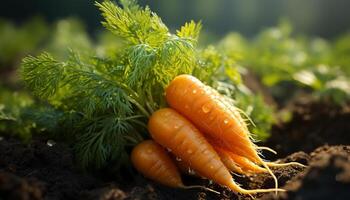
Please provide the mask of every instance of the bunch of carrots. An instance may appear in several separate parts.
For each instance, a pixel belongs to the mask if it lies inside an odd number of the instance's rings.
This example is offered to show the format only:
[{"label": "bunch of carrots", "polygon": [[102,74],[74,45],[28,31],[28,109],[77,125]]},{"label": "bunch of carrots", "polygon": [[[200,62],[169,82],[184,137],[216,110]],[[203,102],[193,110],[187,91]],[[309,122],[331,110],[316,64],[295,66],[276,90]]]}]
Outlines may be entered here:
[{"label": "bunch of carrots", "polygon": [[[273,162],[264,161],[259,155],[261,149],[274,151],[266,147],[259,147],[255,145],[248,130],[246,122],[242,116],[240,110],[226,101],[225,98],[212,88],[204,84],[196,78],[190,75],[179,75],[172,81],[166,89],[166,99],[170,108],[163,108],[153,113],[148,122],[148,129],[153,139],[144,141],[137,145],[133,150],[131,154],[131,159],[136,169],[146,177],[165,185],[172,187],[189,188],[193,186],[185,186],[181,180],[179,169],[183,171],[193,170],[195,174],[213,181],[221,185],[229,188],[236,193],[247,194],[251,194],[285,190],[278,188],[277,178],[270,169],[270,167],[280,167],[290,165],[296,165],[303,166],[302,164],[294,162],[281,164]],[[269,173],[273,178],[275,182],[275,188],[265,189],[254,189],[250,190],[241,188],[234,180],[230,172],[233,172],[246,175],[248,174]],[[172,159],[171,154],[179,159]]]}]

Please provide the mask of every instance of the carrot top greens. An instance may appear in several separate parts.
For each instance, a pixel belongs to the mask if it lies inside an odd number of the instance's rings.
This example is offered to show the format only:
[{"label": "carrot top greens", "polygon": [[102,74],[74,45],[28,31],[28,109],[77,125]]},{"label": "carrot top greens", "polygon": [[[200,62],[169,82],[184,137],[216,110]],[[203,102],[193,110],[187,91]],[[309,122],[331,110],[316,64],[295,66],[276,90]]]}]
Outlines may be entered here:
[{"label": "carrot top greens", "polygon": [[[71,50],[67,60],[62,61],[45,52],[36,57],[30,56],[23,59],[21,70],[21,77],[27,87],[38,97],[49,105],[51,112],[59,113],[48,119],[55,121],[57,127],[52,129],[58,135],[76,139],[74,146],[82,166],[102,167],[110,160],[117,160],[122,163],[121,157],[125,157],[127,146],[133,146],[148,136],[145,128],[148,117],[156,110],[166,105],[164,97],[164,89],[173,78],[180,74],[194,74],[206,82],[214,82],[212,76],[221,68],[227,68],[231,73],[231,78],[237,81],[240,75],[233,66],[234,62],[218,52],[212,47],[202,50],[196,48],[197,39],[201,28],[201,23],[190,22],[181,27],[175,34],[170,33],[168,29],[158,16],[147,7],[142,8],[133,1],[121,1],[121,8],[109,1],[95,4],[100,10],[104,19],[102,23],[107,29],[124,42],[121,49],[117,49],[114,53],[108,52],[108,56],[85,53],[80,53],[76,50]],[[42,124],[45,130],[45,124]]]}]

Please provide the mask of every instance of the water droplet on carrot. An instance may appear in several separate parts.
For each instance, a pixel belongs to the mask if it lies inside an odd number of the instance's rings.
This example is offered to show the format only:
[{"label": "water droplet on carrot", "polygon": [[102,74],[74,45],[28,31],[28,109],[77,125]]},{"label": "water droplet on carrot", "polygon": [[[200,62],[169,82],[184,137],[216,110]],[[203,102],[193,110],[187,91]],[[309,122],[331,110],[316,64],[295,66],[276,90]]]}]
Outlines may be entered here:
[{"label": "water droplet on carrot", "polygon": [[229,120],[227,119],[225,119],[224,122],[224,124],[228,124]]},{"label": "water droplet on carrot", "polygon": [[194,89],[192,92],[194,94],[198,93],[196,92],[198,91]]},{"label": "water droplet on carrot", "polygon": [[190,149],[188,150],[187,151],[188,154],[190,154],[194,152]]},{"label": "water droplet on carrot", "polygon": [[182,161],[182,159],[178,157],[176,157],[177,162],[178,161]]},{"label": "water droplet on carrot", "polygon": [[170,148],[166,148],[168,152],[171,152],[172,150]]},{"label": "water droplet on carrot", "polygon": [[174,129],[178,129],[179,127],[179,125],[174,125]]},{"label": "water droplet on carrot", "polygon": [[210,109],[207,105],[203,105],[202,107],[202,111],[205,113],[207,113],[211,110]]}]

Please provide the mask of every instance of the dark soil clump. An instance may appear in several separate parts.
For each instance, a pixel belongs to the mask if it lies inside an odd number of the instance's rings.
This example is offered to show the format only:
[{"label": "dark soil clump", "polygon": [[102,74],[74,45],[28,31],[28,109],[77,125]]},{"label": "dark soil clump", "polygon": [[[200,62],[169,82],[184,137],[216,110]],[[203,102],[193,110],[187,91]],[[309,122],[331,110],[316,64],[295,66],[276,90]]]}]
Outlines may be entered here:
[{"label": "dark soil clump", "polygon": [[[52,146],[47,145],[45,141],[37,140],[34,139],[31,144],[24,144],[17,140],[13,139],[3,139],[0,143],[0,171],[16,174],[18,176],[23,178],[24,183],[31,178],[35,178],[43,183],[42,195],[47,199],[76,199],[80,192],[80,191],[93,188],[100,184],[99,180],[90,175],[84,175],[83,173],[79,173],[75,166],[75,165],[71,150],[67,146],[58,143]],[[7,180],[16,181],[20,181],[13,177]]]},{"label": "dark soil clump", "polygon": [[296,199],[300,200],[313,199],[317,200],[324,199],[350,199],[350,194],[349,190],[350,186],[350,146],[332,146],[334,147],[324,146],[317,149],[310,154],[309,167],[302,173],[291,179],[283,188],[287,189],[288,193],[282,193],[277,197],[271,194],[266,195],[261,199]]},{"label": "dark soil clump", "polygon": [[[350,145],[350,106],[344,107],[343,108],[331,106],[320,103],[299,101],[291,106],[290,110],[293,110],[293,116],[291,121],[287,123],[279,125],[273,127],[271,136],[264,146],[269,146],[278,152],[278,157],[283,157],[295,152],[296,151],[302,151],[309,153],[318,147],[328,144],[329,145]],[[269,158],[274,158],[275,156],[269,154]]]},{"label": "dark soil clump", "polygon": [[41,183],[33,179],[26,180],[12,174],[8,173],[0,172],[0,199],[8,199],[29,200],[29,199],[36,200],[41,200],[43,199],[42,195],[42,191],[43,189]]}]

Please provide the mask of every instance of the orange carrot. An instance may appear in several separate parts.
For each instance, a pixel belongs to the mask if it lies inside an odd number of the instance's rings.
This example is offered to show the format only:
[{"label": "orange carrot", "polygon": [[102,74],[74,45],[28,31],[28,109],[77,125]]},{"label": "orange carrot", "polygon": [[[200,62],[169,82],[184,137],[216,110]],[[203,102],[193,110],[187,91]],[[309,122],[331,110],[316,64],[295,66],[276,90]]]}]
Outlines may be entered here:
[{"label": "orange carrot", "polygon": [[240,114],[239,109],[236,109],[233,105],[228,105],[221,95],[213,89],[206,85],[196,78],[190,75],[179,75],[170,83],[166,90],[166,98],[169,105],[188,119],[205,134],[221,142],[222,146],[238,155],[245,157],[254,162],[264,166],[274,179],[276,188],[278,188],[278,180],[263,160],[259,156],[255,144],[251,141],[251,137],[246,124]]},{"label": "orange carrot", "polygon": [[221,160],[226,160],[224,161],[223,161],[226,167],[232,171],[237,173],[249,175],[250,173],[248,172],[256,173],[260,173],[267,172],[267,170],[263,168],[251,161],[247,158],[239,155],[235,153],[220,146],[220,143],[216,140],[208,136],[206,137],[209,143],[213,146],[215,150],[218,154],[220,156]]},{"label": "orange carrot", "polygon": [[220,151],[223,149],[214,147],[214,148],[218,154],[221,160],[228,169],[232,172],[238,173],[241,174],[246,174],[240,166],[231,158],[230,154],[226,151]]},{"label": "orange carrot", "polygon": [[170,158],[167,153],[162,147],[151,140],[146,140],[135,146],[131,154],[131,160],[135,168],[146,177],[162,184],[172,187],[184,187],[184,184],[182,183],[180,175],[174,163]]},{"label": "orange carrot", "polygon": [[220,145],[218,141],[212,138],[208,137],[206,137],[208,141],[214,148],[227,168],[234,172],[238,172],[237,173],[249,175],[250,173],[248,172],[256,173],[260,173],[267,172],[267,170],[261,167],[248,159],[248,158],[241,156],[222,147]]},{"label": "orange carrot", "polygon": [[133,148],[131,155],[131,160],[135,168],[146,177],[157,182],[167,186],[172,187],[188,189],[198,188],[207,190],[211,192],[220,193],[216,191],[202,186],[195,185],[191,186],[185,186],[182,181],[179,173],[177,168],[175,164],[167,153],[163,147],[151,140],[145,140]]},{"label": "orange carrot", "polygon": [[252,158],[252,160],[259,160],[258,156],[253,144],[250,139],[244,124],[241,119],[238,111],[232,112],[222,101],[220,95],[194,77],[189,75],[179,75],[170,83],[166,90],[166,98],[169,105],[191,121],[202,131],[206,134],[215,139],[221,140],[224,145],[243,156],[248,156]]},{"label": "orange carrot", "polygon": [[[238,173],[247,175],[253,173],[263,173],[268,171],[264,168],[262,168],[254,163],[248,159],[242,156],[237,155],[222,148],[218,147],[214,147],[214,148],[223,161],[224,158],[224,160],[225,166],[229,168],[231,170]],[[231,164],[233,163],[234,165]],[[238,168],[239,170],[236,169]]]},{"label": "orange carrot", "polygon": [[148,122],[148,129],[155,141],[164,147],[171,150],[173,154],[189,164],[191,168],[205,177],[212,180],[217,183],[228,187],[233,191],[244,194],[250,194],[262,192],[283,191],[282,189],[261,189],[247,190],[242,188],[234,182],[232,177],[227,169],[221,161],[218,155],[199,130],[188,120],[174,110],[169,108],[164,108],[153,113]]}]

